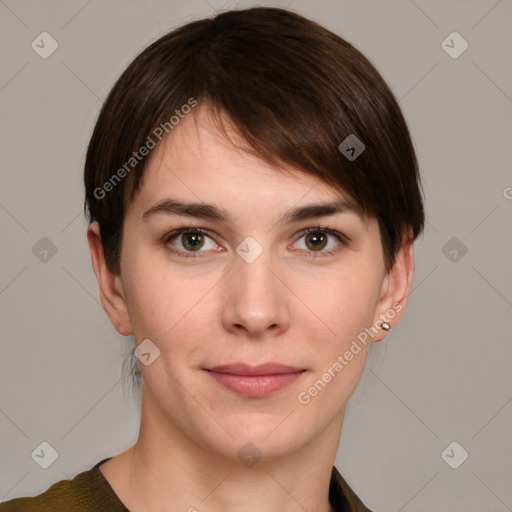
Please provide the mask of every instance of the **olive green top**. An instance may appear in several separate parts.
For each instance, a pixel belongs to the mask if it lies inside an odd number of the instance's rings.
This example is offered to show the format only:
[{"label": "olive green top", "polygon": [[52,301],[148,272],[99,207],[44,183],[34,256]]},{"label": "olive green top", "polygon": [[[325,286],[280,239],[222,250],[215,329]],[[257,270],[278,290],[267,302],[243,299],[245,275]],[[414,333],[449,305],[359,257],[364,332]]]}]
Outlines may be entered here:
[{"label": "olive green top", "polygon": [[[121,502],[108,482],[100,471],[99,466],[110,458],[106,458],[99,462],[91,469],[80,473],[71,480],[62,480],[54,484],[45,491],[37,496],[16,498],[0,504],[0,512],[129,512],[128,508]],[[330,503],[336,512],[371,512],[355,494],[333,465],[330,483],[329,496]]]}]

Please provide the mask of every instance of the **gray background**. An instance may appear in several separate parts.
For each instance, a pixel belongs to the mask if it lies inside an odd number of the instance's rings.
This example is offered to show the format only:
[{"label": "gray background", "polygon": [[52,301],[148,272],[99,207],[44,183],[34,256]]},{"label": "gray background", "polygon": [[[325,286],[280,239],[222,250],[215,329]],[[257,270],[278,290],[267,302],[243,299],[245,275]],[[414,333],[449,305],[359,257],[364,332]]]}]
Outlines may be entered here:
[{"label": "gray background", "polygon": [[[404,0],[380,1],[289,0],[272,4],[286,6],[325,25],[359,48],[378,68],[396,94],[411,129],[424,180],[428,218],[425,234],[416,245],[417,269],[406,315],[383,344],[374,344],[371,359],[347,414],[336,464],[359,495],[377,512],[450,511],[512,511],[512,417],[511,340],[512,274],[511,270],[512,162],[512,2],[508,0],[441,1]],[[1,228],[0,305],[1,352],[0,371],[0,500],[39,493],[58,480],[70,477],[123,450],[137,440],[139,407],[121,380],[121,365],[126,339],[116,333],[102,309],[85,236],[82,173],[85,151],[99,108],[117,77],[136,54],[170,29],[223,8],[249,5],[240,1],[28,1],[0,0],[1,64],[0,68],[1,150],[0,224]],[[60,456],[47,470],[41,468],[30,456],[43,440],[51,444]],[[453,470],[440,454],[455,440],[470,454],[461,466]],[[46,30],[60,46],[45,60],[30,45]],[[470,44],[458,58],[452,58],[441,43],[455,30]],[[458,462],[462,448],[456,448],[447,460]],[[452,52],[461,48],[461,40],[448,41]],[[49,244],[48,238],[58,252],[41,253]]]}]

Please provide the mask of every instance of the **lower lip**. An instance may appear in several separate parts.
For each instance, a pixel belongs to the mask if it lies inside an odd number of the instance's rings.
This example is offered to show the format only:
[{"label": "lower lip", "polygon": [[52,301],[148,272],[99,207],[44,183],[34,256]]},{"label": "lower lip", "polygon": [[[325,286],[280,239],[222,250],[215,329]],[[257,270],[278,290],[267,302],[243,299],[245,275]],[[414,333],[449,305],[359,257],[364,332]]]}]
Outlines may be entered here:
[{"label": "lower lip", "polygon": [[293,373],[282,374],[262,375],[253,376],[247,375],[238,375],[208,371],[209,374],[218,382],[227,388],[242,395],[250,397],[263,397],[271,394],[285,387],[294,381],[302,375],[304,371]]}]

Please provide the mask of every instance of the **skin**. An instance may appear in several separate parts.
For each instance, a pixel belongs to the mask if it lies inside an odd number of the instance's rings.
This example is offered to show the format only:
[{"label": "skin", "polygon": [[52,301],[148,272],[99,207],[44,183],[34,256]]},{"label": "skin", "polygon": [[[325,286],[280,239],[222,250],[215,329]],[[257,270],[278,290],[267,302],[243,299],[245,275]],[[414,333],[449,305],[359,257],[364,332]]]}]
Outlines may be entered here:
[{"label": "skin", "polygon": [[[389,322],[394,328],[405,308],[414,269],[412,238],[405,238],[394,267],[386,274],[377,220],[349,211],[293,223],[278,223],[285,213],[294,207],[340,199],[340,193],[299,169],[287,175],[243,150],[243,143],[225,119],[231,143],[212,120],[204,106],[188,116],[152,152],[141,189],[126,211],[119,276],[111,273],[105,262],[98,223],[91,223],[87,234],[103,307],[116,330],[124,336],[133,335],[137,345],[148,338],[160,349],[160,355],[148,366],[140,365],[144,382],[140,434],[135,445],[103,464],[100,469],[120,499],[132,512],[174,510],[208,512],[234,510],[241,512],[268,510],[326,512],[332,510],[328,499],[329,481],[340,439],[346,403],[362,375],[370,342],[306,405],[299,403],[298,394],[309,389],[349,347],[358,334],[376,323],[396,303],[402,307]],[[308,370],[290,385],[264,398],[246,398],[219,385],[204,368],[237,362],[259,363],[278,362]],[[202,201],[222,207],[231,215],[228,222],[164,214],[143,219],[142,214],[160,200],[170,196],[185,201]],[[318,226],[337,230],[351,239],[345,244],[328,234],[325,247],[316,248],[301,231]],[[198,253],[190,249],[190,233],[164,241],[165,235],[183,226],[208,230]],[[264,248],[262,254],[250,264],[236,253],[237,246],[250,235]],[[249,468],[236,454],[248,442],[259,450],[263,458]],[[380,329],[372,341],[381,341],[388,334]],[[339,249],[334,255],[322,256],[322,252]]]}]

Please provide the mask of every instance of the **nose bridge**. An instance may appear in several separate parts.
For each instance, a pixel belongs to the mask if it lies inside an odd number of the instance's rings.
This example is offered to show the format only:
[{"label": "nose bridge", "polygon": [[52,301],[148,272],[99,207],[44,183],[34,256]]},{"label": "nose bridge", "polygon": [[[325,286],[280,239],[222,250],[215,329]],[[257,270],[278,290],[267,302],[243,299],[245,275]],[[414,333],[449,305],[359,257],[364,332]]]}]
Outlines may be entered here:
[{"label": "nose bridge", "polygon": [[223,318],[226,328],[231,330],[244,328],[251,335],[261,334],[267,329],[280,330],[286,328],[288,316],[283,286],[274,274],[279,272],[273,260],[271,250],[263,247],[253,239],[247,238],[237,248],[237,253],[233,260],[233,269],[229,274]]}]

